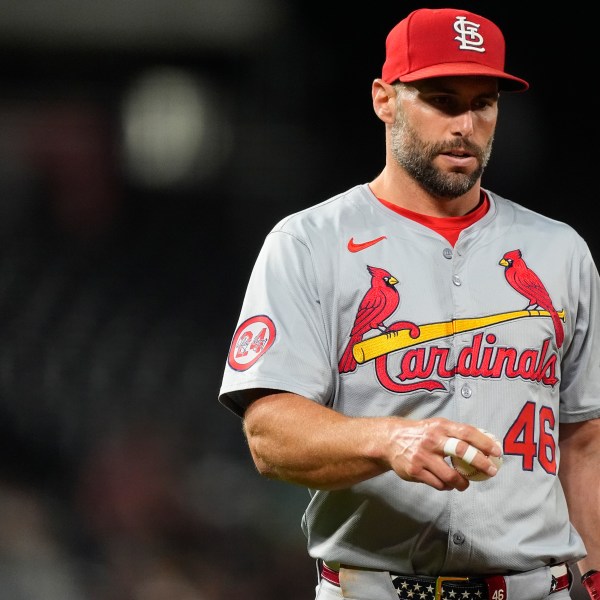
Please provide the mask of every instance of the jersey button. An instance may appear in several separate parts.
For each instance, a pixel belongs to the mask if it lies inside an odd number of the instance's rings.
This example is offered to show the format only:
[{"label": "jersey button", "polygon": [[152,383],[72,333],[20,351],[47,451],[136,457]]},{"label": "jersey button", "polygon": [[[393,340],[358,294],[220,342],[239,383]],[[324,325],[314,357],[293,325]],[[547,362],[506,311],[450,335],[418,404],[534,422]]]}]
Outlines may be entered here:
[{"label": "jersey button", "polygon": [[464,385],[461,389],[461,395],[465,398],[470,398],[472,394],[472,390],[471,389],[468,385]]},{"label": "jersey button", "polygon": [[462,284],[462,282],[459,276],[457,275],[453,275],[452,280],[453,284],[456,286],[461,286]]},{"label": "jersey button", "polygon": [[452,537],[454,544],[460,545],[464,543],[465,542],[465,538],[464,534],[461,533],[463,532],[455,532]]},{"label": "jersey button", "polygon": [[453,252],[451,248],[444,248],[443,253],[444,258],[449,259],[451,259],[453,256]]}]

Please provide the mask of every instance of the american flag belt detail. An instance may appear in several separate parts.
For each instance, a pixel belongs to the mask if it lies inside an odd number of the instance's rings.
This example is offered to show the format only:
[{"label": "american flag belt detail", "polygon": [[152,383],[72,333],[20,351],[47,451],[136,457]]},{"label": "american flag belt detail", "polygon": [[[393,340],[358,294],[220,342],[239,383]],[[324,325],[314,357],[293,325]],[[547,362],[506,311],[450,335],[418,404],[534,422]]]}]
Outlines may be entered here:
[{"label": "american flag belt detail", "polygon": [[[407,575],[402,575],[390,573],[392,583],[398,594],[399,600],[488,600],[498,596],[495,592],[501,590],[505,593],[502,597],[506,599],[506,584],[503,576],[493,576],[482,578],[475,578],[446,576],[434,577]],[[558,592],[569,587],[570,581],[568,569],[565,564],[551,566],[552,579],[550,593]],[[321,577],[333,585],[340,586],[339,572],[322,563],[321,572]]]}]

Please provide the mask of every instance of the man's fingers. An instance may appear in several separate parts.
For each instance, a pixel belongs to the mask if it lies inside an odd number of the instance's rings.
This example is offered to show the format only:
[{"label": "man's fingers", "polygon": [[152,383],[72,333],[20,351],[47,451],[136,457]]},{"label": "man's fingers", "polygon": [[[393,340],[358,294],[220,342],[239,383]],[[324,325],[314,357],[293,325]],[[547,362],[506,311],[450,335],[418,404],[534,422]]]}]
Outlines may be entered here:
[{"label": "man's fingers", "polygon": [[472,445],[468,445],[467,449],[462,458],[463,461],[469,464],[471,464],[473,460],[477,454],[478,450],[473,446]]},{"label": "man's fingers", "polygon": [[465,451],[462,456],[457,452],[458,445],[461,440],[453,437],[449,437],[445,443],[443,450],[446,456],[450,456],[462,459],[465,463],[471,464],[477,454],[478,449],[468,443]]},{"label": "man's fingers", "polygon": [[445,443],[443,451],[446,456],[450,456],[459,457],[456,453],[457,447],[460,440],[454,437],[449,437]]},{"label": "man's fingers", "polygon": [[438,457],[440,464],[431,465],[427,468],[424,468],[417,472],[412,474],[408,474],[402,478],[408,481],[424,483],[440,491],[447,491],[452,490],[465,491],[469,486],[469,481],[458,474],[458,472]]}]

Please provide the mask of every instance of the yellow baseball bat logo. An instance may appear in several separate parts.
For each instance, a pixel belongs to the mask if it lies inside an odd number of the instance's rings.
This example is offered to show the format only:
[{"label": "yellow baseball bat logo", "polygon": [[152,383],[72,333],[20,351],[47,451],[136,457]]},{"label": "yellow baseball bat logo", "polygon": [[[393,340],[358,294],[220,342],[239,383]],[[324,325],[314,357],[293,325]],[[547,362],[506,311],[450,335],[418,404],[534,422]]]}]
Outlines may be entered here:
[{"label": "yellow baseball bat logo", "polygon": [[[390,331],[356,343],[353,348],[353,354],[356,361],[361,364],[394,351],[457,334],[526,317],[551,317],[550,312],[542,310],[524,310],[520,311],[513,311],[477,318],[458,319],[449,321],[427,324],[418,327],[419,334],[412,338],[408,330]],[[557,314],[561,320],[565,322],[565,310],[560,310]]]}]

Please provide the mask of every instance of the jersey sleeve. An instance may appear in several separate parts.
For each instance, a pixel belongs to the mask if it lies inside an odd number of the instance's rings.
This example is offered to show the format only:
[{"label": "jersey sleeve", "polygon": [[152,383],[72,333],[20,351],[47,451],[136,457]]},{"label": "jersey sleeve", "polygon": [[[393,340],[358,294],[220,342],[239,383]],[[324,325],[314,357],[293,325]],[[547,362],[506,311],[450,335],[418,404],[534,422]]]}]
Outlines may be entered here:
[{"label": "jersey sleeve", "polygon": [[242,415],[247,405],[243,392],[250,389],[266,388],[292,392],[324,404],[332,393],[332,371],[330,365],[328,344],[317,286],[312,255],[307,244],[296,235],[275,229],[267,236],[253,268],[246,291],[238,324],[231,343],[219,394],[219,401],[236,414]]},{"label": "jersey sleeve", "polygon": [[584,252],[578,268],[573,270],[573,277],[578,278],[574,283],[578,293],[577,302],[573,305],[578,308],[575,317],[573,338],[563,358],[560,397],[561,406],[560,410],[561,422],[577,422],[600,417],[600,279],[597,268],[588,247],[584,244]]}]

